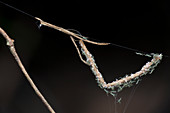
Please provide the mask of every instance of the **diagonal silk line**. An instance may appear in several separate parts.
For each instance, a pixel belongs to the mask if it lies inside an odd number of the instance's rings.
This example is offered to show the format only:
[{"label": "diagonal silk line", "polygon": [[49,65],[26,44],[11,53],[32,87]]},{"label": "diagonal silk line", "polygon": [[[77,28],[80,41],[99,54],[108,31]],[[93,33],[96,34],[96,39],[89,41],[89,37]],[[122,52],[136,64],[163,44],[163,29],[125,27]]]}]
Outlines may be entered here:
[{"label": "diagonal silk line", "polygon": [[32,15],[21,10],[15,7],[8,4],[4,2],[0,1],[0,3],[4,5],[17,11],[30,17],[35,19],[36,18]]},{"label": "diagonal silk line", "polygon": [[[39,29],[42,25],[41,22],[43,21],[41,19],[36,17],[31,14],[28,13],[15,7],[4,2],[0,1],[0,3],[4,5],[17,11],[32,18],[32,19],[40,21],[40,24],[38,25]],[[125,49],[130,51],[144,53],[142,54],[147,54],[151,55],[152,53],[147,52],[139,50],[125,46],[120,45],[113,43],[94,43],[92,44],[103,45],[109,45]],[[83,36],[80,34],[79,35],[70,31],[67,29],[62,28],[62,33],[63,32],[70,35],[72,34],[73,37],[73,34],[75,38],[75,36],[83,39],[84,39],[84,42],[86,39],[86,42],[96,42],[94,41],[90,41],[87,39],[93,39],[88,37],[89,38],[87,38]],[[164,57],[170,57],[168,55],[164,55]],[[61,28],[58,29],[60,32]],[[47,24],[45,25],[46,27],[47,25]],[[95,39],[94,39],[94,40],[98,41]],[[49,22],[48,24],[49,25]]]}]

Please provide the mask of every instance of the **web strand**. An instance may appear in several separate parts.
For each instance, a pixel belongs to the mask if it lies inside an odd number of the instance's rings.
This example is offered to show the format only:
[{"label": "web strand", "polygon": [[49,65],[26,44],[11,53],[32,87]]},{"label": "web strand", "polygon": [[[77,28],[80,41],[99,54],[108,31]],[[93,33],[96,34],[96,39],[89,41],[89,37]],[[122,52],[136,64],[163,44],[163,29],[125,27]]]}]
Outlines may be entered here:
[{"label": "web strand", "polygon": [[4,5],[17,11],[23,14],[35,19],[36,18],[32,15],[28,13],[24,12],[24,11],[17,8],[8,4],[1,1],[0,2],[0,3]]},{"label": "web strand", "polygon": [[[38,24],[36,23],[40,24],[38,26],[39,30],[40,28],[43,24],[41,23],[41,19],[38,18],[34,16],[33,15],[26,12],[15,7],[4,2],[0,1],[0,3],[4,5],[17,11],[32,18],[33,19],[38,21],[40,21],[35,23]],[[151,53],[139,50],[125,46],[120,45],[113,43],[101,43],[101,44],[114,46],[117,47],[125,49],[129,51],[138,52],[145,54],[151,54]],[[66,33],[72,33],[68,35],[74,34],[74,36],[77,36],[81,38],[84,38],[85,41],[85,38],[87,42],[96,42],[98,40],[91,38],[82,36],[78,30],[74,30],[75,31],[79,33],[77,34],[76,34],[72,32],[69,31],[69,29],[68,30],[62,28],[65,33],[68,34]],[[89,39],[92,39],[96,41],[89,41]],[[164,57],[170,57],[168,55],[164,55]],[[72,30],[74,29],[70,29],[71,30]],[[100,42],[99,39],[98,41]],[[92,43],[94,44],[96,43]]]}]

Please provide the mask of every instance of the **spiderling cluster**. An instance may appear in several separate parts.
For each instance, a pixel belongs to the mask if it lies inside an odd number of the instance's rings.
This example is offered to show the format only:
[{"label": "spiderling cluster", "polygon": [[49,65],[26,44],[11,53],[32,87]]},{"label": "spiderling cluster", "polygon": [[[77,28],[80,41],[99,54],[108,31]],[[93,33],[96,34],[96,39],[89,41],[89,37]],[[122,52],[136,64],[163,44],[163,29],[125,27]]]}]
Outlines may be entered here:
[{"label": "spiderling cluster", "polygon": [[163,55],[161,54],[154,54],[156,53],[147,54],[137,53],[135,54],[142,55],[149,57],[153,57],[151,61],[146,63],[141,69],[141,70],[133,74],[127,75],[126,75],[118,80],[119,79],[115,79],[117,80],[110,83],[106,83],[101,73],[99,72],[98,67],[93,56],[88,50],[83,42],[84,41],[80,41],[81,50],[82,54],[86,57],[86,61],[87,63],[90,67],[92,72],[95,76],[99,87],[104,90],[107,94],[111,94],[112,96],[116,96],[116,94],[124,89],[124,88],[134,86],[132,85],[137,84],[141,81],[141,77],[149,73],[150,75],[154,70],[154,68],[158,65],[161,60]]}]

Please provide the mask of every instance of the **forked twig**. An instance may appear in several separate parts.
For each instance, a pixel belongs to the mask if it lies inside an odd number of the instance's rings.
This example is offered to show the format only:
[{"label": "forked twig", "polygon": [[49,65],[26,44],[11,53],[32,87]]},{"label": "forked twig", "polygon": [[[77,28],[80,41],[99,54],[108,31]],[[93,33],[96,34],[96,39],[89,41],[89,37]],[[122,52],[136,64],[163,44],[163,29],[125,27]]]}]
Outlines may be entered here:
[{"label": "forked twig", "polygon": [[82,58],[79,48],[77,46],[77,45],[73,37],[71,35],[70,37],[74,45],[75,46],[79,56],[81,61],[87,65],[90,65]]},{"label": "forked twig", "polygon": [[41,93],[33,81],[30,77],[22,63],[18,55],[14,46],[14,40],[10,38],[4,30],[0,27],[0,35],[1,33],[6,40],[7,44],[9,47],[10,51],[14,57],[20,68],[24,74],[27,79],[34,90],[35,92],[46,106],[51,113],[55,113],[55,111],[53,109]]}]

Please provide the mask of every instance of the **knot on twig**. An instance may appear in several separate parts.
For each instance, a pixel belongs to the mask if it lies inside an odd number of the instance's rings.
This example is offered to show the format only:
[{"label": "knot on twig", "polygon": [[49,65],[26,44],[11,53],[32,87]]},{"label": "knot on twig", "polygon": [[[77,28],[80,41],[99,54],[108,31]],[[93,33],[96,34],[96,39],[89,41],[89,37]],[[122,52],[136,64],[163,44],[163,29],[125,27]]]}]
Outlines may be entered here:
[{"label": "knot on twig", "polygon": [[11,47],[14,46],[14,40],[12,39],[8,40],[7,41],[7,46]]}]

